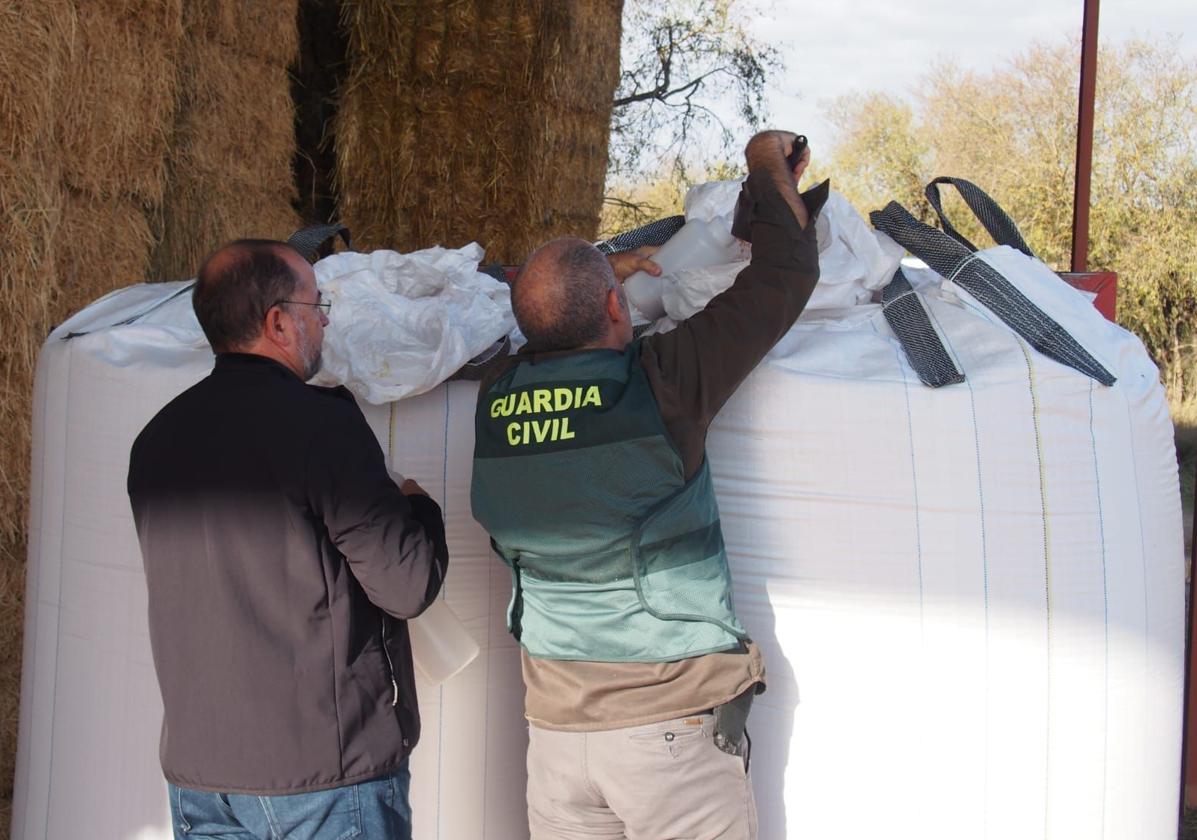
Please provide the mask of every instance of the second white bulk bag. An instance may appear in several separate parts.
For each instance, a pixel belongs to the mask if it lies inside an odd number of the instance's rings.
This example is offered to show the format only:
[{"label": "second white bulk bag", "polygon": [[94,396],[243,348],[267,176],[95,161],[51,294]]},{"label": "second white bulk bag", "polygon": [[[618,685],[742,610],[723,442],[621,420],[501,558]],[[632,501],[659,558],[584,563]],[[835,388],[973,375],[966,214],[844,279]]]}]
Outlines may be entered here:
[{"label": "second white bulk bag", "polygon": [[[140,551],[125,487],[130,446],[140,430],[163,405],[211,371],[213,355],[192,313],[188,283],[139,285],[113,293],[77,314],[50,335],[39,358],[34,412],[34,458],[21,709],[12,834],[14,840],[90,837],[166,840],[172,836],[166,784],[157,758],[163,712],[149,645],[146,588]],[[490,559],[487,539],[468,512],[470,452],[458,442],[472,435],[474,384],[454,382],[400,403],[362,407],[393,466],[421,483],[443,506],[452,565],[442,595],[482,650],[478,657],[454,678],[435,688],[416,675],[423,733],[411,760],[414,833],[419,840],[526,836],[523,757],[526,744],[518,650],[504,629],[509,575]]]}]

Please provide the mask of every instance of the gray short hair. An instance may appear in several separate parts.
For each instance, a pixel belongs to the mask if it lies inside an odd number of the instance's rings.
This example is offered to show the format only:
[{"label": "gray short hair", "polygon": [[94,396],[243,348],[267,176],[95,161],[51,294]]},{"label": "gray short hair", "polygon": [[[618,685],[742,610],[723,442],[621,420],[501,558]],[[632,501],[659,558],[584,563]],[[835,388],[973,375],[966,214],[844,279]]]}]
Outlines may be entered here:
[{"label": "gray short hair", "polygon": [[603,339],[607,329],[606,301],[608,292],[620,288],[608,261],[594,246],[584,240],[571,238],[551,241],[534,253],[513,284],[512,305],[517,322],[532,348],[540,351],[567,350],[588,345]]}]

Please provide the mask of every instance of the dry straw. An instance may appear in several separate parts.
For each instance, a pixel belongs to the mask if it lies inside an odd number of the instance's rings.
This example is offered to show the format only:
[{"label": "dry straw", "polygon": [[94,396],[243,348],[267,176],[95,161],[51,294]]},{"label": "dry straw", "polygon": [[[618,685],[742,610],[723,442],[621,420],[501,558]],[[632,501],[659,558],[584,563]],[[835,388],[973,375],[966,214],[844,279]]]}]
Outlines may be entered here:
[{"label": "dry straw", "polygon": [[176,105],[178,83],[175,70],[182,39],[181,0],[150,3],[134,14],[102,2],[79,3],[72,54],[62,80],[58,102],[58,144],[64,168],[65,182],[74,189],[101,197],[132,195],[154,204],[161,202],[165,184],[165,158]]},{"label": "dry straw", "polygon": [[52,85],[66,62],[74,9],[66,0],[42,2],[0,4],[0,244],[0,300],[5,301],[6,315],[0,322],[0,489],[0,652],[0,766],[0,837],[7,836],[18,717],[24,576],[24,534],[29,476],[29,421],[32,373],[38,346],[50,319],[56,290],[52,242],[59,216],[59,174],[52,148],[54,118]]},{"label": "dry straw", "polygon": [[19,699],[25,545],[24,538],[29,478],[29,424],[32,372],[42,330],[33,325],[46,325],[50,321],[53,295],[56,291],[51,243],[57,220],[57,185],[34,158],[0,159],[0,293],[7,309],[0,330],[0,452],[4,462],[0,466],[0,667],[0,838],[8,832],[7,814],[15,757]]},{"label": "dry straw", "polygon": [[0,4],[0,285],[7,315],[0,324],[0,567],[0,763],[0,839],[8,831],[19,692],[25,526],[28,508],[31,397],[35,356],[51,327],[109,290],[148,279],[168,279],[193,272],[197,256],[227,238],[244,235],[285,236],[296,223],[291,209],[293,130],[286,69],[296,51],[296,0],[20,0]]},{"label": "dry straw", "polygon": [[[205,255],[227,240],[251,236],[285,238],[300,224],[293,208],[295,195],[292,166],[295,140],[287,65],[297,46],[295,28],[296,3],[279,2],[267,4],[276,14],[251,17],[242,23],[245,30],[256,20],[264,27],[255,40],[240,32],[236,41],[190,39],[182,54],[180,73],[184,81],[169,161],[169,187],[163,209],[160,247],[154,257],[154,272],[161,280],[192,276]],[[194,32],[221,33],[222,14],[193,22]],[[265,59],[243,52],[255,43],[262,44]],[[279,31],[283,22],[289,22],[289,30]],[[292,50],[283,59],[282,47]]]},{"label": "dry straw", "polygon": [[285,68],[294,61],[298,48],[298,31],[296,25],[299,0],[187,0],[184,9],[184,23],[191,41],[196,44],[218,44],[239,55],[252,57],[266,63]]},{"label": "dry straw", "polygon": [[336,122],[337,182],[342,217],[354,232],[359,248],[391,247],[407,250],[437,244],[456,246],[478,239],[493,259],[515,263],[544,240],[562,234],[595,235],[605,172],[611,103],[618,76],[621,3],[616,0],[515,0],[505,3],[453,0],[434,2],[363,0],[345,5],[344,24],[349,36],[349,71]]},{"label": "dry straw", "polygon": [[[67,0],[48,0],[23,3],[0,3],[0,158],[11,162],[18,157],[31,154],[44,146],[53,111],[52,82],[63,64],[74,17],[73,5]],[[0,186],[7,189],[12,172],[7,172]]]},{"label": "dry straw", "polygon": [[54,241],[60,300],[59,312],[74,311],[112,289],[145,281],[154,239],[145,207],[139,199],[126,196],[104,198],[67,189],[63,195],[61,218]]}]

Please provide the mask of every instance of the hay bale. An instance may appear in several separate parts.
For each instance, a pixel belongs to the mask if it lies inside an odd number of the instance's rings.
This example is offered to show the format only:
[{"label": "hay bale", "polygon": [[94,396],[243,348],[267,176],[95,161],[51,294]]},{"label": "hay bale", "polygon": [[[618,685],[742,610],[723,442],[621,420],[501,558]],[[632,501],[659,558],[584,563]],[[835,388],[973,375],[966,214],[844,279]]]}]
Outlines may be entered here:
[{"label": "hay bale", "polygon": [[[293,206],[296,196],[292,177],[295,139],[289,80],[286,64],[275,63],[272,51],[267,60],[249,56],[214,40],[190,40],[183,50],[180,68],[183,87],[169,163],[168,185],[158,233],[161,241],[153,258],[153,273],[162,280],[192,276],[207,253],[230,239],[248,236],[285,238],[300,225]],[[277,3],[290,8],[290,21],[294,29],[294,3]],[[271,36],[272,30],[258,33],[263,40]]]},{"label": "hay bale", "polygon": [[0,449],[4,451],[0,495],[0,689],[0,811],[9,812],[19,697],[24,563],[30,464],[30,425],[33,373],[38,351],[53,324],[112,288],[144,279],[152,243],[148,220],[163,192],[167,142],[174,122],[176,77],[174,56],[181,37],[181,0],[144,4],[138,0],[20,0],[0,5],[0,243],[0,291],[9,308],[8,326],[0,343]]},{"label": "hay bale", "polygon": [[70,0],[29,0],[25,2],[0,4],[0,159],[11,161],[23,155],[33,154],[46,139],[45,133],[53,114],[53,83],[64,61],[74,17],[74,8]]},{"label": "hay bale", "polygon": [[155,243],[146,209],[139,199],[130,197],[100,198],[89,193],[67,191],[63,197],[61,217],[53,240],[59,290],[53,311],[55,323],[114,289],[146,281],[149,277],[150,259]]},{"label": "hay bale", "polygon": [[[7,328],[0,333],[0,450],[4,453],[0,486],[0,539],[18,540],[26,527],[29,474],[29,433],[32,379],[37,353],[48,329],[58,291],[53,251],[53,238],[61,212],[60,173],[53,150],[54,96],[58,77],[67,63],[75,13],[70,0],[0,4],[0,244],[0,297],[8,305]],[[11,753],[0,751],[0,778],[11,760]],[[0,591],[5,604],[20,596]]]},{"label": "hay bale", "polygon": [[11,818],[11,799],[17,738],[21,669],[21,658],[19,654],[22,645],[25,542],[23,537],[0,536],[0,650],[12,651],[15,655],[0,656],[0,755],[5,757],[0,763],[0,837],[7,837]]},{"label": "hay bale", "polygon": [[611,104],[618,77],[621,3],[617,0],[520,0],[502,5],[471,0],[413,3],[366,0],[346,6],[344,24],[349,36],[349,71],[336,121],[337,183],[342,218],[352,229],[359,247],[394,247],[406,250],[437,244],[456,246],[477,238],[492,258],[514,263],[547,238],[565,234],[596,235],[606,166]]},{"label": "hay bale", "polygon": [[30,423],[33,371],[38,350],[48,328],[57,291],[52,242],[60,211],[60,173],[53,156],[54,86],[66,60],[75,11],[68,0],[33,0],[0,4],[0,244],[0,300],[6,301],[6,328],[0,331],[0,456],[0,640],[0,790],[0,837],[8,836],[19,702],[23,613],[25,543],[30,467]]},{"label": "hay bale", "polygon": [[[58,292],[53,250],[53,239],[61,213],[61,200],[57,172],[44,157],[33,155],[11,159],[0,157],[0,267],[0,296],[9,308],[3,342],[0,346],[0,387],[8,397],[17,388],[26,389],[31,381],[37,353],[49,326]],[[5,399],[0,402],[0,447],[12,457],[16,454],[5,437],[11,432],[12,401]],[[14,521],[6,495],[0,503],[0,533],[15,533],[23,528],[23,521]]]},{"label": "hay bale", "polygon": [[189,37],[193,42],[218,44],[239,55],[256,58],[264,62],[286,67],[293,61],[298,49],[298,0],[188,0],[185,6],[183,21]]},{"label": "hay bale", "polygon": [[160,202],[164,191],[166,155],[176,106],[178,80],[175,70],[182,37],[181,0],[163,0],[131,11],[111,2],[84,2],[78,4],[69,59],[56,93],[57,140],[65,181],[71,188],[104,197],[133,195],[154,203]]}]

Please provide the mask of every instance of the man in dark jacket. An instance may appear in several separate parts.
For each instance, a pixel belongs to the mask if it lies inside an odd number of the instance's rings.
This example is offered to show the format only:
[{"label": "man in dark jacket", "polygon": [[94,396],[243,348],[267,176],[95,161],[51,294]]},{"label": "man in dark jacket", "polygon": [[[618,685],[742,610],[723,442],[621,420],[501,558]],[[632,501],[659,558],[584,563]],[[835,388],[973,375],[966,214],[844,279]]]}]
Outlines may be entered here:
[{"label": "man in dark jacket", "polygon": [[809,161],[788,132],[765,132],[753,138],[746,149],[748,169],[736,224],[752,238],[752,259],[733,285],[673,331],[634,341],[629,311],[619,281],[636,265],[609,265],[595,248],[580,240],[554,240],[531,257],[513,285],[513,309],[529,346],[481,384],[477,416],[471,509],[514,574],[509,626],[521,643],[530,733],[528,811],[533,840],[593,838],[743,840],[757,836],[744,726],[752,696],[765,687],[761,654],[736,617],[719,516],[705,454],[706,430],[723,404],[794,323],[812,292],[819,273],[814,217],[827,197],[826,184],[800,196],[794,186]]},{"label": "man in dark jacket", "polygon": [[268,838],[410,837],[408,756],[420,737],[407,619],[417,616],[438,595],[448,563],[441,509],[412,481],[396,486],[380,447],[349,392],[304,384],[319,368],[326,308],[310,265],[284,243],[241,240],[214,252],[200,270],[192,304],[217,357],[213,373],[168,404],[143,430],[132,448],[128,486],[148,583],[150,637],[164,705],[161,760],[167,778],[176,837],[221,836]]}]

